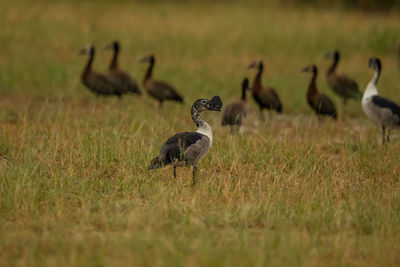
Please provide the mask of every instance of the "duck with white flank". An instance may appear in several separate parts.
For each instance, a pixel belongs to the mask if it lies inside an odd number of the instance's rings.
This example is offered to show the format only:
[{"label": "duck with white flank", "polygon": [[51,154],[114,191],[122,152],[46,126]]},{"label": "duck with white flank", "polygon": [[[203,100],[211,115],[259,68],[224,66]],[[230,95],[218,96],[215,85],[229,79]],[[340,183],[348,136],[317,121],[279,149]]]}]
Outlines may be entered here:
[{"label": "duck with white flank", "polygon": [[243,118],[244,117],[245,117],[247,113],[246,92],[249,88],[249,81],[246,77],[242,83],[242,94],[241,99],[242,100],[233,102],[226,106],[225,110],[224,111],[221,126],[230,125],[231,129],[231,132],[234,133],[235,132],[235,128],[233,127],[237,126],[237,130],[239,129],[242,124]]},{"label": "duck with white flank", "polygon": [[149,166],[149,169],[155,169],[172,164],[173,166],[173,174],[176,178],[176,167],[187,166],[193,166],[193,186],[196,182],[195,177],[199,162],[209,150],[212,144],[213,138],[212,130],[209,124],[202,119],[201,112],[205,110],[221,111],[222,106],[222,102],[219,96],[215,96],[210,100],[204,99],[200,99],[194,102],[191,109],[191,113],[192,119],[198,128],[196,132],[182,132],[170,137],[162,147],[159,155],[152,160]]},{"label": "duck with white flank", "polygon": [[111,49],[114,51],[113,56],[111,62],[109,66],[109,71],[108,78],[114,82],[119,88],[119,89],[125,93],[133,93],[138,95],[142,95],[138,85],[136,81],[131,75],[126,72],[119,69],[118,61],[118,57],[120,50],[120,45],[118,41],[115,41],[106,46],[106,49]]},{"label": "duck with white flank", "polygon": [[150,55],[140,60],[140,62],[145,62],[149,63],[149,66],[143,80],[143,87],[147,90],[148,94],[154,98],[159,101],[159,108],[161,109],[164,101],[169,100],[179,102],[183,102],[182,96],[178,93],[174,87],[163,81],[155,80],[152,78],[152,74],[155,62],[155,58],[154,55]]},{"label": "duck with white flank", "polygon": [[356,82],[345,75],[340,75],[336,73],[337,66],[340,58],[340,54],[337,50],[333,50],[324,56],[327,58],[333,58],[332,64],[328,70],[326,76],[328,84],[332,90],[342,98],[344,104],[346,104],[347,99],[353,98],[354,99],[360,99],[362,95],[358,88],[358,84]]},{"label": "duck with white flank", "polygon": [[337,118],[337,114],[335,106],[331,99],[326,95],[319,92],[316,85],[316,79],[318,74],[318,70],[315,64],[311,64],[313,65],[309,65],[302,69],[302,72],[312,72],[312,77],[308,88],[307,95],[307,101],[310,106],[318,116],[323,115],[329,116],[336,120]]},{"label": "duck with white flank", "polygon": [[84,49],[79,52],[79,54],[88,54],[89,58],[81,77],[82,83],[90,90],[97,95],[101,95],[105,96],[114,95],[121,97],[123,92],[117,88],[116,84],[113,83],[110,79],[103,75],[92,70],[92,65],[94,58],[95,54],[95,50],[93,46],[89,45]]},{"label": "duck with white flank", "polygon": [[[400,107],[395,103],[389,100],[378,95],[378,91],[377,84],[380,76],[381,70],[381,63],[380,59],[376,58],[370,58],[369,61],[368,66],[374,70],[374,75],[372,79],[367,86],[362,98],[362,108],[367,117],[374,122],[378,124],[382,127],[382,142],[389,141],[390,129],[396,127],[400,127]],[[385,130],[388,129],[388,133],[386,137]]]},{"label": "duck with white flank", "polygon": [[255,62],[248,66],[248,68],[252,68],[259,69],[254,80],[253,85],[251,89],[253,98],[259,106],[260,112],[261,117],[264,117],[262,112],[265,107],[268,111],[275,110],[279,113],[283,112],[282,111],[282,105],[280,99],[273,87],[263,87],[261,79],[264,67],[263,66],[263,61],[258,61],[260,62]]}]

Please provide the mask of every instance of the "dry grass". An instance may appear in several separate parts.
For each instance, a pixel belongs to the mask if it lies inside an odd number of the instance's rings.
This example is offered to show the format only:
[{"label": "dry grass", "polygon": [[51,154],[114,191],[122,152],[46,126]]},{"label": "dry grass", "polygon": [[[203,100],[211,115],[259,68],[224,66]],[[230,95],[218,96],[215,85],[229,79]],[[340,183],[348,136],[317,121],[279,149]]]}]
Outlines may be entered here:
[{"label": "dry grass", "polygon": [[[337,47],[344,53],[340,71],[352,74],[363,89],[372,75],[366,64],[369,56],[380,56],[385,66],[380,84],[382,94],[400,102],[398,95],[399,71],[396,67],[396,48],[400,23],[397,14],[368,15],[363,13],[289,8],[251,4],[186,4],[106,2],[42,2],[17,1],[3,3],[0,12],[1,31],[0,76],[0,153],[7,157],[0,160],[0,266],[72,266],[121,266],[132,265],[183,266],[346,265],[395,266],[400,264],[400,140],[398,132],[393,134],[393,142],[386,146],[378,144],[379,131],[362,114],[359,103],[350,103],[345,109],[346,115],[337,123],[328,120],[320,125],[305,103],[304,94],[310,77],[298,73],[302,67],[312,62],[320,65],[321,73],[318,83],[321,90],[334,97],[327,88],[323,74],[329,63],[321,56],[331,48]],[[264,59],[266,67],[264,82],[274,85],[283,99],[285,114],[264,123],[259,122],[256,107],[251,103],[252,112],[247,121],[245,135],[233,136],[219,126],[221,114],[209,112],[203,116],[214,128],[214,146],[201,164],[198,186],[190,188],[191,170],[179,169],[177,179],[173,179],[170,167],[149,173],[146,167],[165,139],[176,132],[195,128],[189,117],[190,104],[197,98],[220,94],[225,104],[240,96],[240,82],[244,76],[254,76],[244,67],[256,58]],[[95,98],[78,81],[85,59],[75,53],[90,41],[99,48],[95,63],[97,70],[104,71],[111,55],[101,47],[114,38],[123,42],[121,65],[140,78],[146,68],[136,63],[141,56],[151,52],[157,54],[156,76],[172,82],[186,96],[185,106],[167,104],[165,113],[155,111],[157,104],[145,95],[141,99],[126,96],[123,100]]]}]

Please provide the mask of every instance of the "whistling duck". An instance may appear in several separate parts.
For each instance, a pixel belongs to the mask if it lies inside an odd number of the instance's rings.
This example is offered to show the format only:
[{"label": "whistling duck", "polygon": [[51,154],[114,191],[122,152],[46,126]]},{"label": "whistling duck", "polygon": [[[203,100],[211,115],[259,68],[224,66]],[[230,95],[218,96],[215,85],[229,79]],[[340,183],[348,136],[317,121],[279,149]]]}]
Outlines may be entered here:
[{"label": "whistling duck", "polygon": [[268,111],[275,110],[279,113],[283,112],[282,111],[282,105],[278,95],[272,87],[263,87],[261,80],[261,77],[264,69],[262,60],[258,62],[255,62],[248,66],[248,68],[257,68],[258,70],[251,89],[253,98],[259,106],[260,110],[261,118],[262,116],[262,112],[265,107]]},{"label": "whistling duck", "polygon": [[337,114],[336,109],[331,99],[327,96],[319,92],[316,85],[316,79],[318,74],[318,70],[316,65],[312,64],[302,69],[302,72],[312,72],[312,78],[308,88],[307,95],[307,102],[317,115],[324,115],[329,116],[336,120],[337,118]]},{"label": "whistling duck", "polygon": [[209,124],[202,119],[201,112],[205,110],[221,111],[222,106],[222,102],[219,96],[215,96],[210,100],[204,99],[200,99],[194,102],[191,109],[191,117],[197,127],[197,132],[182,132],[170,137],[162,147],[159,155],[152,160],[149,166],[149,169],[156,169],[171,164],[174,166],[173,173],[174,177],[176,177],[176,167],[187,166],[193,166],[193,186],[196,182],[195,177],[199,162],[209,150],[212,144],[213,138],[212,130]]},{"label": "whistling duck", "polygon": [[106,49],[113,49],[114,53],[111,62],[109,66],[109,73],[108,78],[114,82],[115,84],[119,86],[121,91],[126,92],[128,92],[136,94],[141,95],[141,92],[137,83],[135,79],[129,74],[119,69],[118,62],[118,57],[120,49],[119,41],[115,41],[106,46]]},{"label": "whistling duck", "polygon": [[242,100],[233,102],[226,106],[225,110],[224,111],[221,126],[230,125],[231,127],[232,134],[234,131],[234,126],[238,126],[239,128],[242,124],[242,120],[244,116],[245,117],[247,113],[246,92],[249,88],[249,81],[246,77],[242,83],[242,94],[241,99]]},{"label": "whistling duck", "polygon": [[361,92],[359,91],[357,83],[355,81],[344,75],[340,75],[336,73],[336,69],[340,58],[340,54],[337,50],[333,50],[324,56],[327,58],[333,58],[332,64],[328,70],[326,76],[328,84],[332,90],[342,98],[344,104],[346,103],[347,99],[351,98],[356,99],[361,97]]},{"label": "whistling duck", "polygon": [[84,49],[79,52],[79,54],[88,54],[89,58],[81,77],[82,83],[90,90],[97,95],[115,95],[121,98],[122,92],[116,86],[112,81],[105,76],[99,73],[92,71],[92,65],[94,58],[95,54],[95,50],[93,46],[89,45]]},{"label": "whistling duck", "polygon": [[369,61],[368,66],[374,70],[374,74],[372,79],[367,86],[362,98],[362,108],[367,117],[374,122],[378,124],[382,127],[382,142],[385,143],[385,129],[388,129],[387,141],[389,141],[390,132],[391,128],[400,127],[400,106],[390,100],[389,100],[378,95],[378,91],[377,84],[380,76],[381,70],[381,63],[380,59],[376,58],[370,58]]},{"label": "whistling duck", "polygon": [[153,79],[152,76],[153,68],[155,63],[155,59],[154,55],[150,55],[140,60],[140,62],[145,62],[149,63],[149,66],[143,80],[143,87],[147,90],[148,94],[159,101],[159,108],[161,109],[164,101],[168,100],[180,102],[183,102],[183,97],[176,91],[174,87],[165,82]]}]

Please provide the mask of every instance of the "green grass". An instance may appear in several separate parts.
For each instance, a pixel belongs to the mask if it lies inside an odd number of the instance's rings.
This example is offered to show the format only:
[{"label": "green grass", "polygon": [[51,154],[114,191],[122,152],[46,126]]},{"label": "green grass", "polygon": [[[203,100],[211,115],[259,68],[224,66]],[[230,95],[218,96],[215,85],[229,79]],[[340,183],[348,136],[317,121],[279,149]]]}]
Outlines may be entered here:
[{"label": "green grass", "polygon": [[[0,152],[10,160],[0,162],[0,266],[127,266],[233,266],[297,265],[310,266],[398,266],[400,262],[400,134],[394,130],[391,144],[383,146],[378,142],[379,130],[363,116],[359,102],[352,102],[342,110],[339,101],[327,87],[324,74],[330,62],[322,57],[333,47],[343,52],[339,69],[356,79],[363,90],[373,74],[367,65],[369,56],[379,56],[383,62],[383,71],[379,86],[381,94],[400,102],[398,91],[399,73],[396,50],[400,23],[397,13],[370,14],[354,11],[296,8],[256,3],[154,3],[58,1],[54,2],[2,1],[0,11],[0,121]],[[178,169],[178,179],[173,179],[170,167],[151,172],[146,169],[150,159],[157,154],[163,142],[174,133],[194,129],[189,113],[191,102],[200,97],[221,96],[225,104],[240,97],[240,81],[246,76],[253,78],[254,74],[245,67],[255,59],[263,59],[265,63],[264,83],[275,86],[284,103],[284,115],[274,117],[267,123],[259,123],[256,106],[250,101],[251,112],[243,135],[233,136],[220,126],[221,113],[209,112],[203,116],[214,128],[213,148],[200,164],[199,184],[191,189],[191,169]],[[105,72],[111,53],[102,49],[109,41],[119,39],[122,45],[120,64],[140,81],[146,67],[136,62],[144,55],[154,53],[157,57],[155,76],[173,83],[186,98],[185,105],[165,104],[165,113],[157,112],[157,103],[148,97],[96,98],[80,84],[80,74],[87,58],[76,54],[89,42],[97,46],[95,70]],[[338,124],[328,120],[320,125],[305,102],[305,93],[310,77],[299,72],[309,62],[320,66],[319,89],[333,98],[343,115]]]}]

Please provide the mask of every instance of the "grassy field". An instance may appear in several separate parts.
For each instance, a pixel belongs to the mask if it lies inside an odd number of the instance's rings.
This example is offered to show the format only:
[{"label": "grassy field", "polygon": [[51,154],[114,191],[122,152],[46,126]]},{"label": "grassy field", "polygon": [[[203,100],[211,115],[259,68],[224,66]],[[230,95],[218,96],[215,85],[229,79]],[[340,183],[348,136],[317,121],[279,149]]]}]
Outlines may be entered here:
[{"label": "grassy field", "polygon": [[[195,3],[166,4],[158,3],[51,1],[3,1],[0,5],[0,152],[10,160],[0,160],[0,265],[5,266],[274,266],[400,266],[400,134],[394,131],[391,143],[384,146],[379,143],[379,129],[365,118],[358,101],[351,102],[342,110],[339,99],[327,88],[324,74],[330,62],[322,56],[334,47],[343,52],[339,70],[355,78],[363,91],[373,72],[367,68],[368,57],[377,56],[383,60],[383,71],[379,86],[381,94],[400,102],[396,46],[399,41],[400,20],[397,13],[367,14],[355,11],[297,8],[257,3],[237,2],[233,4]],[[191,189],[191,169],[179,169],[177,179],[173,179],[171,167],[149,172],[146,167],[168,137],[177,132],[196,129],[190,118],[190,105],[196,98],[220,95],[225,104],[240,97],[240,83],[244,76],[253,78],[254,73],[245,67],[255,59],[263,59],[265,63],[264,83],[275,86],[284,103],[284,114],[263,122],[258,121],[257,108],[250,98],[251,111],[243,135],[233,136],[220,126],[221,113],[209,112],[204,117],[214,129],[214,146],[200,164],[199,183]],[[120,65],[141,81],[146,67],[137,62],[143,56],[153,52],[157,57],[155,76],[173,83],[185,97],[185,105],[165,104],[165,112],[157,112],[157,103],[148,97],[96,98],[80,82],[80,75],[87,58],[76,53],[89,42],[97,47],[94,69],[105,72],[111,55],[102,48],[113,39],[120,40],[122,47]],[[334,98],[342,116],[337,123],[327,120],[320,124],[305,102],[305,93],[310,77],[299,70],[310,62],[320,66],[319,89]]]}]

